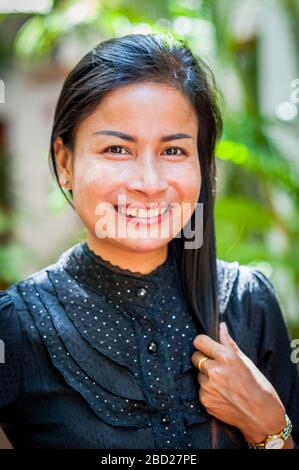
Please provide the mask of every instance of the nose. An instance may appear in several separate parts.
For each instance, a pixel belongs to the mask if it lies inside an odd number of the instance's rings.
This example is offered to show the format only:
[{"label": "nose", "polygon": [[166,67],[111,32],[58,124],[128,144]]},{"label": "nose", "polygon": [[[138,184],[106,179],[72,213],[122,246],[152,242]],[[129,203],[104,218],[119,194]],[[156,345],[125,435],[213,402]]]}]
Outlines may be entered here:
[{"label": "nose", "polygon": [[138,162],[138,167],[134,167],[134,175],[129,179],[127,183],[127,187],[128,191],[137,191],[145,193],[148,196],[152,196],[156,194],[156,193],[160,193],[166,190],[168,186],[167,180],[163,174],[158,162],[145,158],[142,162]]}]

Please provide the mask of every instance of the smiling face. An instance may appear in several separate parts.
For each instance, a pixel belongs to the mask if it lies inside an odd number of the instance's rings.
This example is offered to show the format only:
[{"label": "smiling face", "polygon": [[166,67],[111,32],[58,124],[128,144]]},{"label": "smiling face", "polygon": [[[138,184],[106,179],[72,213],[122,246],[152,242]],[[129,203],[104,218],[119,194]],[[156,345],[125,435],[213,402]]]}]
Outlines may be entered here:
[{"label": "smiling face", "polygon": [[[188,100],[181,91],[163,84],[145,82],[127,85],[106,94],[94,112],[81,122],[76,133],[73,152],[63,146],[62,138],[57,138],[54,147],[59,171],[70,180],[69,184],[63,187],[73,190],[73,203],[80,218],[87,229],[89,245],[100,253],[116,251],[123,254],[123,259],[127,253],[164,252],[170,240],[182,229],[193,213],[200,193],[201,179],[197,142],[199,124],[197,114]],[[125,209],[136,206],[146,208],[167,208],[165,215],[153,217],[153,212],[131,212],[131,217],[121,213]]]}]

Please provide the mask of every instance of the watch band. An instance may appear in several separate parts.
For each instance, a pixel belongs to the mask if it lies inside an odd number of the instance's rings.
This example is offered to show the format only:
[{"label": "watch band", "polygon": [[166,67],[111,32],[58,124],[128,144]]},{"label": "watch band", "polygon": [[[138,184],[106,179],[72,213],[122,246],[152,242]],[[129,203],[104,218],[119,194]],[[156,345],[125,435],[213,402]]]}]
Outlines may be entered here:
[{"label": "watch band", "polygon": [[293,426],[287,414],[285,414],[286,424],[284,428],[278,433],[268,435],[262,442],[258,443],[248,443],[249,448],[262,449],[267,449],[266,445],[272,441],[276,440],[280,440],[282,439],[285,443],[289,437],[292,431]]}]

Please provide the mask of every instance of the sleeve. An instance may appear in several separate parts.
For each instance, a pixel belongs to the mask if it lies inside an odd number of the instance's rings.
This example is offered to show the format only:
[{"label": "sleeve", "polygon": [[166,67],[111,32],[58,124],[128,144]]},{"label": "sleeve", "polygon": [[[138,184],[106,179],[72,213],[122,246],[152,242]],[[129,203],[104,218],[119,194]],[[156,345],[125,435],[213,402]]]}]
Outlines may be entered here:
[{"label": "sleeve", "polygon": [[299,448],[299,375],[298,370],[299,354],[294,355],[291,336],[283,316],[279,301],[277,295],[271,282],[264,274],[257,270],[253,270],[253,281],[254,285],[251,302],[254,307],[253,311],[259,323],[259,328],[260,333],[257,339],[257,347],[258,367],[273,385],[285,407],[288,415],[292,422],[293,428],[292,433],[295,449]]},{"label": "sleeve", "polygon": [[5,290],[0,292],[0,425],[3,429],[13,423],[16,409],[16,403],[18,402],[21,392],[22,368],[22,336],[21,329],[18,317],[15,311],[12,296]]}]

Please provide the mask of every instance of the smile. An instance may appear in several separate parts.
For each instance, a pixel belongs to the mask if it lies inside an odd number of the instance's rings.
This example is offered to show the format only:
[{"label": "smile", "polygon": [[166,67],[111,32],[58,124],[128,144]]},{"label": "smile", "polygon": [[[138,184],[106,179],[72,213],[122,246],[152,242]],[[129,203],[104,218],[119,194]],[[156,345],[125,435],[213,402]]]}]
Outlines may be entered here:
[{"label": "smile", "polygon": [[148,224],[155,223],[159,223],[163,221],[166,217],[170,211],[171,207],[169,206],[162,208],[149,209],[139,208],[130,208],[123,206],[114,206],[114,208],[120,215],[125,217],[127,221],[137,222],[142,223]]}]

